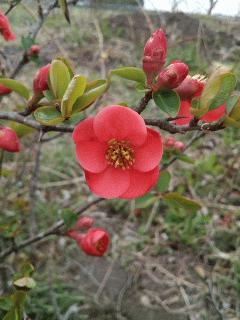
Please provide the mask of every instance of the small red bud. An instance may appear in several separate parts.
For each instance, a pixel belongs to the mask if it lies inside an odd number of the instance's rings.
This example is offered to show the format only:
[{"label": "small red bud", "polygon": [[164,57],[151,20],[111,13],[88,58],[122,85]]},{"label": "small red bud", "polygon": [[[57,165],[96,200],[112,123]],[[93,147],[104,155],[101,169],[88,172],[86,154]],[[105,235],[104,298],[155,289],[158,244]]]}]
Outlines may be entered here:
[{"label": "small red bud", "polygon": [[14,41],[16,38],[15,34],[11,31],[11,29],[10,24],[8,18],[5,14],[0,11],[0,32],[6,41]]},{"label": "small red bud", "polygon": [[0,149],[2,149],[11,152],[19,152],[20,150],[20,142],[18,137],[15,131],[12,129],[8,127],[5,127],[0,129]]},{"label": "small red bud", "polygon": [[184,151],[186,147],[184,143],[180,141],[176,141],[174,145],[174,147],[177,151],[182,152]]},{"label": "small red bud", "polygon": [[93,225],[94,221],[94,219],[90,217],[87,216],[79,218],[75,226],[77,228],[81,228],[88,229]]},{"label": "small red bud", "polygon": [[77,242],[79,246],[87,255],[96,256],[101,256],[107,251],[109,243],[109,235],[104,229],[98,228],[93,228],[89,229],[85,236],[84,236],[78,241],[77,239]]},{"label": "small red bud", "polygon": [[154,88],[154,90],[163,89],[172,89],[178,87],[186,77],[188,75],[189,69],[187,65],[182,62],[175,61],[166,68],[160,72],[157,78],[156,88]]},{"label": "small red bud", "polygon": [[67,236],[77,241],[81,241],[81,239],[82,239],[84,235],[79,233],[75,230],[73,229],[69,229],[66,233]]},{"label": "small red bud", "polygon": [[5,86],[6,85],[1,84],[0,85],[0,96],[7,95],[11,93],[13,91]]},{"label": "small red bud", "polygon": [[165,147],[168,148],[173,148],[176,142],[176,140],[172,137],[170,136],[166,138],[165,143]]},{"label": "small red bud", "polygon": [[149,84],[151,83],[153,79],[159,72],[162,68],[165,63],[166,59],[167,51],[167,40],[164,31],[161,29],[157,29],[152,35],[146,43],[145,47],[144,48],[143,65],[143,69],[147,76]]},{"label": "small red bud", "polygon": [[42,91],[44,91],[48,89],[48,78],[50,67],[51,65],[49,64],[39,69],[35,76],[34,80],[33,81],[33,86],[34,92],[35,94],[42,93]]},{"label": "small red bud", "polygon": [[191,77],[189,74],[183,81],[175,90],[183,100],[190,100],[194,97],[201,95],[202,92],[204,88],[204,83],[205,81],[203,79]]},{"label": "small red bud", "polygon": [[40,51],[40,46],[38,45],[32,45],[28,52],[28,56],[32,57],[33,56],[38,56]]}]

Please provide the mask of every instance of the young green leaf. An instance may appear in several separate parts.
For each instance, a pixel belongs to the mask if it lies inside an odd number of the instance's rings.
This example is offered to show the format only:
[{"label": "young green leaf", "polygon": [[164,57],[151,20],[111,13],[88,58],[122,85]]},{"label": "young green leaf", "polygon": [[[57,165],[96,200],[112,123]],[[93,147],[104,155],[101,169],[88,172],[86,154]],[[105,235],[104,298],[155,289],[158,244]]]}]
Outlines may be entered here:
[{"label": "young green leaf", "polygon": [[96,80],[88,84],[84,93],[81,97],[77,99],[73,107],[73,112],[81,111],[85,109],[89,106],[107,90],[108,86],[108,84],[106,80]]},{"label": "young green leaf", "polygon": [[201,208],[201,204],[200,203],[196,201],[183,196],[176,192],[171,192],[163,195],[163,199],[169,201],[169,202],[182,207],[186,209],[187,210],[196,211],[200,209]]},{"label": "young green leaf", "polygon": [[231,127],[240,129],[240,121],[237,121],[232,118],[228,116],[226,116],[224,122],[224,126],[227,127]]},{"label": "young green leaf", "polygon": [[146,208],[150,206],[156,201],[157,197],[151,194],[147,194],[142,197],[137,198],[136,201],[136,209],[142,209]]},{"label": "young green leaf", "polygon": [[67,89],[63,97],[61,105],[61,111],[62,115],[65,119],[70,117],[72,113],[72,109],[74,104],[79,97],[82,96],[85,90],[87,82],[87,79],[83,76],[78,75],[74,76],[69,84]]},{"label": "young green leaf", "polygon": [[155,103],[159,108],[173,117],[177,115],[180,105],[180,98],[178,94],[174,91],[170,90],[172,91],[160,91],[156,92],[153,94],[153,98]]},{"label": "young green leaf", "polygon": [[62,216],[64,223],[68,229],[71,228],[76,224],[78,217],[72,210],[68,209],[64,209],[62,213]]},{"label": "young green leaf", "polygon": [[124,67],[116,69],[115,69],[111,71],[110,75],[116,75],[122,78],[145,84],[146,80],[146,78],[145,74],[142,69],[134,67]]},{"label": "young green leaf", "polygon": [[68,70],[68,68],[65,64],[65,63],[59,60],[56,59],[52,61],[49,74],[51,87],[53,91],[54,95],[57,99],[61,99],[63,96],[69,84],[70,80],[70,74]]},{"label": "young green leaf", "polygon": [[157,183],[156,187],[158,192],[163,193],[161,192],[166,192],[168,190],[170,181],[171,179],[171,174],[167,171],[163,171],[160,173],[160,177]]},{"label": "young green leaf", "polygon": [[36,283],[34,279],[30,277],[24,277],[19,279],[15,281],[14,282],[14,286],[18,288],[19,289],[31,289],[35,287],[36,285]]},{"label": "young green leaf", "polygon": [[61,114],[55,107],[48,106],[44,106],[39,108],[34,112],[34,116],[37,121],[44,125],[55,125],[59,124],[64,121],[64,119]]},{"label": "young green leaf", "polygon": [[19,94],[21,96],[27,100],[29,99],[30,93],[28,89],[20,82],[16,80],[5,78],[0,78],[0,84],[2,84],[6,86],[8,88]]}]

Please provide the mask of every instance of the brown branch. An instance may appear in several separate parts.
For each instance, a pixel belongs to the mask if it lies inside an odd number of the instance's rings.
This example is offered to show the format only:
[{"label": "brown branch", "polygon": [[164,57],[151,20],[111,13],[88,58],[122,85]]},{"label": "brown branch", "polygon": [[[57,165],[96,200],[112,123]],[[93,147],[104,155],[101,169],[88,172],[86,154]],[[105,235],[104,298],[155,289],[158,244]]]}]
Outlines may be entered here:
[{"label": "brown branch", "polygon": [[152,91],[147,91],[149,92],[146,92],[144,97],[141,100],[139,104],[135,109],[136,112],[140,114],[141,113],[142,113],[148,104],[149,102],[152,98]]},{"label": "brown branch", "polygon": [[[32,244],[40,241],[45,238],[46,238],[51,235],[57,235],[59,234],[59,230],[64,226],[64,220],[60,220],[54,224],[47,230],[38,234],[34,237],[32,237],[24,241],[17,245],[16,243],[13,247],[7,249],[1,253],[0,254],[0,259],[3,259],[15,252],[17,252],[21,249],[26,247]],[[104,200],[103,198],[98,198],[87,204],[74,213],[76,213],[76,215],[80,215],[87,210],[92,206]]]}]

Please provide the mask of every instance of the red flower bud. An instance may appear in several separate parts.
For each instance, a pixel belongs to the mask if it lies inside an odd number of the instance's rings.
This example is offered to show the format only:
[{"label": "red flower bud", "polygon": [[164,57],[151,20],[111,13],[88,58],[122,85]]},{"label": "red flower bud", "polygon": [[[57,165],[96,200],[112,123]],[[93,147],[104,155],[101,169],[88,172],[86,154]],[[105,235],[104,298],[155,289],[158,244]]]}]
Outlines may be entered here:
[{"label": "red flower bud", "polygon": [[170,136],[166,138],[165,143],[165,147],[168,148],[173,148],[176,142],[176,140],[172,137]]},{"label": "red flower bud", "polygon": [[109,243],[109,235],[104,229],[98,228],[93,228],[89,229],[85,236],[83,236],[80,240],[76,240],[79,246],[87,255],[96,256],[101,256],[107,251]]},{"label": "red flower bud", "polygon": [[146,43],[146,44],[144,48],[143,65],[143,69],[146,74],[149,81],[151,82],[154,76],[156,76],[162,68],[165,63],[166,59],[167,51],[167,40],[164,31],[161,29],[157,29],[152,35]]},{"label": "red flower bud", "polygon": [[20,150],[20,142],[18,137],[14,130],[10,128],[6,127],[0,129],[0,149],[2,149],[11,152],[19,152]]},{"label": "red flower bud", "polygon": [[34,80],[33,81],[33,86],[34,92],[35,94],[39,93],[43,93],[41,92],[44,91],[48,89],[48,78],[50,67],[51,65],[49,64],[39,69],[35,76]]},{"label": "red flower bud", "polygon": [[8,18],[4,13],[0,12],[0,32],[6,41],[12,41],[16,39],[16,38],[15,34],[11,31],[10,24]]},{"label": "red flower bud", "polygon": [[75,226],[77,228],[83,228],[88,229],[93,225],[94,221],[94,219],[90,217],[87,216],[79,218]]},{"label": "red flower bud", "polygon": [[0,96],[6,95],[11,93],[13,91],[5,86],[6,85],[1,84],[0,85]]},{"label": "red flower bud", "polygon": [[176,141],[174,145],[174,147],[177,151],[182,152],[184,151],[186,146],[185,145],[184,143],[180,141]]},{"label": "red flower bud", "polygon": [[66,233],[67,236],[77,241],[81,241],[84,235],[79,233],[75,230],[73,229],[69,229]]},{"label": "red flower bud", "polygon": [[38,55],[40,51],[40,46],[38,45],[32,45],[28,52],[28,56],[31,56],[29,57],[34,56],[38,56]]},{"label": "red flower bud", "polygon": [[190,99],[190,100],[194,97],[201,95],[201,94],[203,90],[205,81],[204,77],[191,77],[189,74],[183,81],[175,90],[183,100],[187,100]]},{"label": "red flower bud", "polygon": [[172,89],[177,87],[181,84],[188,74],[189,70],[188,66],[182,62],[178,61],[171,63],[167,68],[166,68],[160,72],[157,78],[156,90],[157,89]]}]

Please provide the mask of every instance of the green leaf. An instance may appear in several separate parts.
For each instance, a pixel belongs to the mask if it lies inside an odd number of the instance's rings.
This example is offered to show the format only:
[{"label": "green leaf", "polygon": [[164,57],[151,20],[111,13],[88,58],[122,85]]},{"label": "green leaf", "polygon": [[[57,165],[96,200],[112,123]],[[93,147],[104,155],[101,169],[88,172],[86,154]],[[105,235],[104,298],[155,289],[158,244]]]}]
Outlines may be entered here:
[{"label": "green leaf", "polygon": [[96,80],[87,84],[86,90],[85,91],[83,95],[79,98],[78,98],[73,107],[73,111],[75,112],[77,111],[81,111],[85,109],[89,106],[107,90],[108,86],[108,84],[106,80]]},{"label": "green leaf", "polygon": [[62,115],[65,119],[70,117],[72,113],[72,109],[73,105],[79,97],[83,95],[84,92],[86,87],[87,81],[86,77],[78,75],[74,76],[69,84],[67,89],[63,97],[61,105],[61,111]]},{"label": "green leaf", "polygon": [[224,122],[224,126],[227,127],[231,127],[240,129],[240,121],[237,121],[232,118],[228,116],[226,116]]},{"label": "green leaf", "polygon": [[28,89],[20,82],[16,80],[5,78],[0,78],[0,84],[2,84],[9,88],[10,89],[17,93],[21,96],[28,100],[30,95],[30,93]]},{"label": "green leaf", "polygon": [[68,70],[68,68],[65,64],[65,63],[59,60],[56,59],[52,61],[49,74],[51,87],[53,91],[54,95],[57,99],[61,99],[63,96],[69,84],[70,80],[70,74]]},{"label": "green leaf", "polygon": [[71,23],[70,18],[68,7],[67,0],[58,0],[60,8],[61,8],[64,15],[66,19],[69,24]]},{"label": "green leaf", "polygon": [[163,171],[160,173],[160,177],[157,183],[157,191],[161,193],[164,192],[166,192],[168,190],[170,181],[171,179],[171,174],[167,171]]},{"label": "green leaf", "polygon": [[178,157],[178,159],[186,163],[193,164],[195,163],[195,161],[187,155],[185,154],[179,154]]},{"label": "green leaf", "polygon": [[55,99],[53,94],[50,90],[47,90],[43,91],[43,94],[48,101],[51,101]]},{"label": "green leaf", "polygon": [[28,126],[18,123],[17,123],[13,121],[9,121],[8,124],[9,128],[10,127],[15,131],[19,138],[20,138],[35,131],[34,129]]},{"label": "green leaf", "polygon": [[168,201],[171,203],[172,203],[177,206],[180,206],[187,210],[196,211],[200,209],[201,208],[201,204],[200,203],[196,201],[183,196],[176,192],[171,192],[163,195],[163,199]]},{"label": "green leaf", "polygon": [[73,78],[74,74],[72,66],[69,60],[64,57],[60,56],[59,56],[55,59],[58,60],[59,60],[63,62],[67,67],[71,78]]},{"label": "green leaf", "polygon": [[180,98],[178,94],[174,91],[170,90],[172,91],[159,91],[154,93],[153,96],[155,103],[159,108],[173,117],[177,115],[180,105]]},{"label": "green leaf", "polygon": [[144,93],[149,91],[149,88],[146,87],[145,84],[141,83],[137,83],[136,88],[137,91],[140,92],[144,92]]},{"label": "green leaf", "polygon": [[[240,94],[233,96],[231,101],[231,107],[232,107],[230,112],[229,115],[231,118],[237,121],[239,121],[240,119]],[[229,103],[230,105],[230,101],[228,101],[227,106],[227,108],[230,108]]]},{"label": "green leaf", "polygon": [[17,309],[18,308],[13,308],[4,316],[3,320],[21,320],[19,313]]},{"label": "green leaf", "polygon": [[44,106],[39,108],[34,112],[34,116],[37,121],[44,125],[56,125],[64,121],[64,119],[61,114],[55,107],[48,106]]},{"label": "green leaf", "polygon": [[62,212],[62,217],[64,221],[64,223],[68,229],[73,227],[76,224],[78,217],[72,210],[68,209],[64,209]]},{"label": "green leaf", "polygon": [[70,118],[64,121],[64,124],[71,125],[75,125],[80,122],[80,121],[84,119],[84,114],[80,112],[75,112],[77,113],[73,113]]},{"label": "green leaf", "polygon": [[18,288],[19,289],[31,289],[35,287],[36,285],[36,283],[34,279],[30,277],[23,277],[15,281],[14,282],[14,286]]},{"label": "green leaf", "polygon": [[228,113],[229,115],[235,106],[240,100],[240,93],[237,93],[229,97],[227,101],[226,102],[227,115]]},{"label": "green leaf", "polygon": [[146,194],[145,196],[137,198],[136,201],[136,209],[143,209],[148,207],[152,205],[157,199],[157,197],[151,194]]},{"label": "green leaf", "polygon": [[134,67],[123,67],[121,68],[115,69],[111,71],[110,75],[116,75],[122,78],[134,81],[145,84],[146,80],[146,78],[145,74],[142,69]]},{"label": "green leaf", "polygon": [[0,309],[3,310],[7,311],[10,310],[13,305],[13,302],[10,296],[1,296],[0,299]]},{"label": "green leaf", "polygon": [[24,37],[23,35],[21,38],[21,43],[22,47],[26,53],[29,50],[34,43],[34,39],[28,36]]}]

